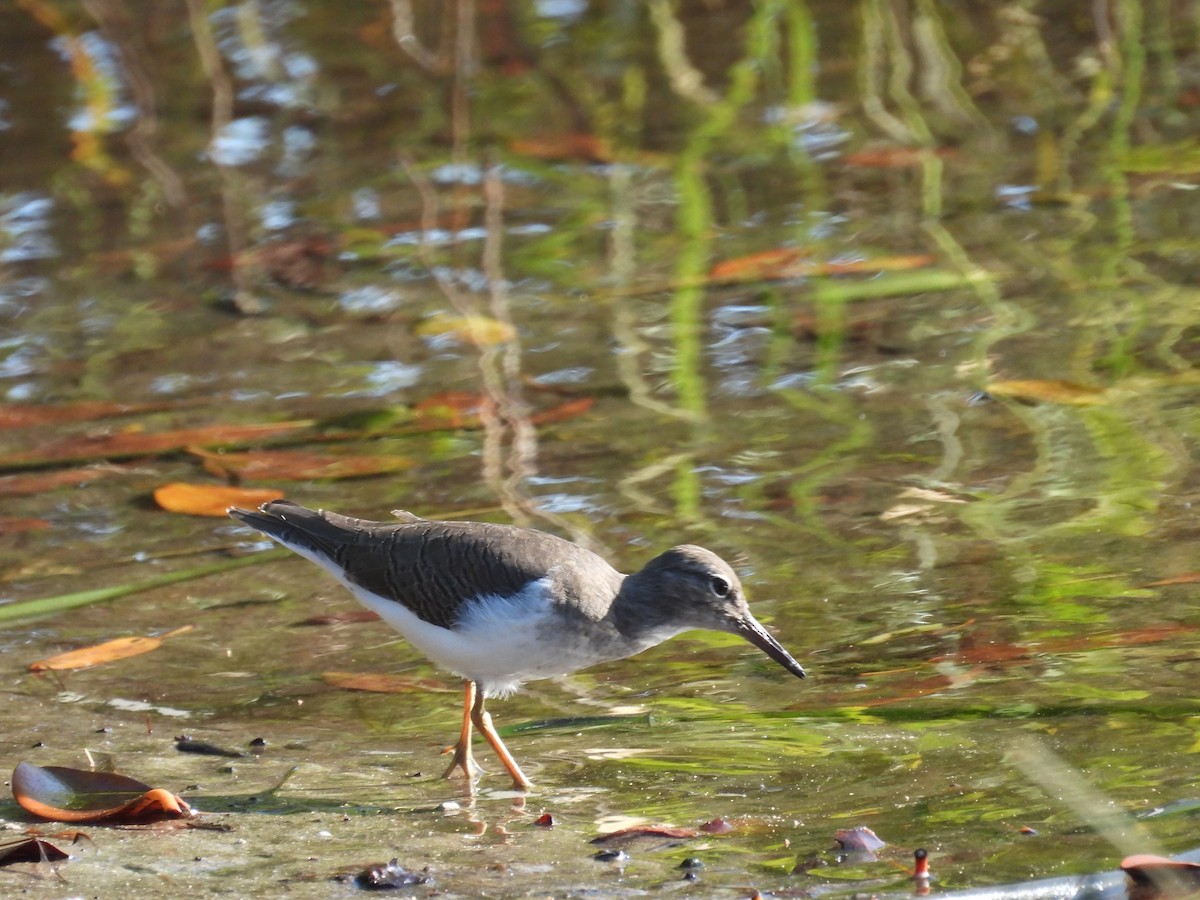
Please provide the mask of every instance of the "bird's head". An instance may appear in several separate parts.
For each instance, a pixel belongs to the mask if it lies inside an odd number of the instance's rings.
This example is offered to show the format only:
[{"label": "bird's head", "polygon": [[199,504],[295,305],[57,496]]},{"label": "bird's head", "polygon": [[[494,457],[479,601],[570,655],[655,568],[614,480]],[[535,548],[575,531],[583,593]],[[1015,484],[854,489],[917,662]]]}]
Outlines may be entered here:
[{"label": "bird's head", "polygon": [[729,564],[707,549],[693,545],[680,545],[667,551],[652,560],[640,571],[627,579],[626,591],[632,590],[643,600],[629,620],[642,630],[671,629],[675,632],[691,629],[710,629],[739,635],[757,647],[797,677],[806,677],[803,668],[755,618],[748,607],[740,580]]}]

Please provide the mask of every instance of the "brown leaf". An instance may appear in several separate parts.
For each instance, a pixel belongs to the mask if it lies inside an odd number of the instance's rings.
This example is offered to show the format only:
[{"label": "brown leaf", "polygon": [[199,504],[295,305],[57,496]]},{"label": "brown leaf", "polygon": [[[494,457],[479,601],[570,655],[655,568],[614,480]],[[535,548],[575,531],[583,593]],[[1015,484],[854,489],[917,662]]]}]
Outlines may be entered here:
[{"label": "brown leaf", "polygon": [[288,422],[241,425],[216,425],[163,432],[149,433],[134,430],[98,436],[68,437],[42,446],[38,449],[0,457],[0,468],[57,462],[141,457],[181,451],[190,446],[236,446],[282,436],[311,428],[311,421]]},{"label": "brown leaf", "polygon": [[1123,859],[1120,866],[1132,883],[1129,887],[1128,896],[1131,900],[1165,900],[1169,898],[1196,897],[1200,886],[1200,864],[1181,861],[1150,854],[1134,854]]},{"label": "brown leaf", "polygon": [[329,281],[333,273],[334,245],[330,240],[321,236],[306,236],[298,239],[278,241],[266,244],[252,252],[251,261],[263,269],[277,282],[287,287],[303,291],[313,291],[319,289]]},{"label": "brown leaf", "polygon": [[48,520],[32,518],[0,517],[0,535],[19,533],[50,528],[51,524]]},{"label": "brown leaf", "polygon": [[19,863],[61,862],[69,858],[69,854],[37,835],[31,834],[8,843],[0,844],[0,866],[4,866]]},{"label": "brown leaf", "polygon": [[1192,584],[1200,582],[1200,572],[1190,572],[1148,583],[1142,586],[1148,588],[1187,584]]},{"label": "brown leaf", "polygon": [[867,826],[858,826],[850,829],[837,829],[835,833],[835,840],[844,850],[872,852],[883,848],[887,845]]},{"label": "brown leaf", "polygon": [[572,419],[584,414],[594,405],[595,400],[591,397],[584,397],[564,402],[557,406],[535,412],[529,417],[531,423],[537,425],[552,424]]},{"label": "brown leaf", "polygon": [[1077,406],[1096,405],[1105,402],[1105,392],[1101,389],[1064,380],[1046,379],[1001,380],[988,384],[984,389],[987,394],[996,397],[1004,397],[1026,403],[1048,403]]},{"label": "brown leaf", "polygon": [[129,404],[94,401],[84,401],[79,403],[55,405],[35,405],[17,404],[0,406],[0,428],[16,428],[50,424],[61,424],[94,420],[118,416],[138,414],[172,408],[172,404],[164,403],[142,404]]},{"label": "brown leaf", "polygon": [[191,630],[194,626],[188,625],[168,632],[160,636],[133,636],[118,638],[95,645],[59,654],[30,664],[29,669],[34,672],[53,670],[57,671],[86,668],[105,663],[140,655],[157,649],[165,639]]},{"label": "brown leaf", "polygon": [[412,461],[405,457],[390,455],[335,455],[285,450],[267,450],[242,453],[217,453],[194,447],[188,451],[203,459],[205,469],[216,476],[225,478],[234,477],[245,480],[291,481],[328,480],[371,476],[395,472],[412,466]]},{"label": "brown leaf", "polygon": [[419,420],[431,420],[441,426],[460,427],[472,426],[478,424],[481,410],[489,403],[480,393],[462,391],[445,391],[425,398],[414,407],[414,412]]},{"label": "brown leaf", "polygon": [[284,498],[284,492],[272,489],[254,489],[233,487],[222,485],[204,485],[184,483],[169,483],[154,490],[154,499],[162,509],[171,512],[205,517],[224,518],[230,505],[254,508],[269,501]]},{"label": "brown leaf", "polygon": [[883,169],[918,168],[930,154],[943,158],[954,154],[950,148],[921,148],[892,146],[894,147],[884,147],[866,148],[848,153],[841,157],[841,161],[844,165],[866,168]]},{"label": "brown leaf", "polygon": [[333,687],[350,690],[386,693],[449,692],[457,692],[458,688],[450,686],[440,680],[431,678],[418,678],[400,675],[377,673],[356,673],[331,671],[322,673],[322,680]]},{"label": "brown leaf", "polygon": [[509,147],[512,152],[517,154],[545,160],[581,160],[589,162],[609,162],[612,158],[612,152],[604,140],[595,135],[586,133],[559,133],[523,139],[514,139],[510,141]]},{"label": "brown leaf", "polygon": [[89,467],[45,472],[38,472],[0,477],[0,496],[13,497],[45,493],[61,487],[80,485],[104,477],[120,473],[120,469],[113,467]]},{"label": "brown leaf", "polygon": [[110,772],[97,772],[57,766],[42,767],[26,762],[19,762],[12,775],[11,786],[14,797],[21,807],[32,814],[47,819],[66,822],[90,822],[103,820],[127,822],[189,817],[194,814],[190,806],[176,795],[162,789],[154,789],[136,779]]},{"label": "brown leaf", "polygon": [[932,266],[937,258],[928,254],[917,254],[847,260],[822,261],[807,259],[799,249],[786,248],[766,251],[719,263],[712,268],[709,277],[711,283],[725,284],[813,277],[879,273],[889,271],[902,271]]},{"label": "brown leaf", "polygon": [[602,844],[612,842],[622,842],[644,837],[680,839],[689,839],[697,837],[698,832],[694,829],[677,827],[662,824],[634,826],[607,833],[592,839],[591,844]]}]

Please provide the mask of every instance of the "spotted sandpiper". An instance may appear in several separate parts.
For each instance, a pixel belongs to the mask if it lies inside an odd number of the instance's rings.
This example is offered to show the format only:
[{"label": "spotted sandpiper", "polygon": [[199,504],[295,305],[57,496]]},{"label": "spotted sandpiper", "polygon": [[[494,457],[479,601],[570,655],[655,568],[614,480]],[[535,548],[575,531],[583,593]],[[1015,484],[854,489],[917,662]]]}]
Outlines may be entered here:
[{"label": "spotted sandpiper", "polygon": [[695,545],[679,545],[652,559],[637,573],[623,576],[597,554],[546,532],[513,526],[473,522],[427,520],[396,510],[397,522],[375,522],[307,508],[283,499],[264,504],[258,511],[230,508],[229,514],[326,570],[433,662],[466,679],[462,729],[446,777],[461,768],[471,786],[477,770],[471,751],[472,723],[481,731],[521,791],[532,786],[494,729],[484,704],[488,697],[511,693],[524,681],[562,675],[593,664],[632,656],[686,630],[708,629],[740,635],[800,679],[806,676],[802,667],[750,613],[736,572],[716,554]]}]

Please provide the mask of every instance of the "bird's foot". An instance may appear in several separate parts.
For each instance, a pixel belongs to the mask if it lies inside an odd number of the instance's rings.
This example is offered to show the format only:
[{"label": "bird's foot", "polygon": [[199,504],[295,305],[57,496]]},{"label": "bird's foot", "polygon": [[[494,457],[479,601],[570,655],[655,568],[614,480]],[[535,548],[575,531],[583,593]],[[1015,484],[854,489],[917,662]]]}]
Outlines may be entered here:
[{"label": "bird's foot", "polygon": [[475,761],[470,746],[460,742],[443,750],[443,755],[453,753],[452,761],[443,774],[442,778],[449,778],[459,769],[471,784],[485,771]]}]

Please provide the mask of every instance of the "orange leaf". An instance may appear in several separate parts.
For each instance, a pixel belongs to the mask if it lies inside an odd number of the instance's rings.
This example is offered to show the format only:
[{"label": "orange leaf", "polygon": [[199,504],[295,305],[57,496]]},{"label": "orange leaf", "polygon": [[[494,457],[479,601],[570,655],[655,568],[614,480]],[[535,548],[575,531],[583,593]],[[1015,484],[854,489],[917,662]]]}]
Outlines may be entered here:
[{"label": "orange leaf", "polygon": [[219,477],[235,476],[247,480],[291,481],[356,478],[395,472],[412,466],[412,461],[405,457],[386,455],[333,455],[284,450],[268,450],[243,453],[217,453],[194,447],[189,452],[204,459],[204,469]]},{"label": "orange leaf", "polygon": [[163,789],[155,789],[133,778],[109,772],[98,772],[55,766],[42,767],[21,761],[13,772],[11,783],[14,798],[23,809],[39,817],[64,822],[82,822],[113,820],[125,822],[152,819],[189,817],[193,815],[191,807],[179,797]]},{"label": "orange leaf", "polygon": [[166,638],[191,630],[193,626],[188,625],[171,631],[159,636],[133,636],[118,638],[95,645],[63,653],[29,664],[30,671],[65,670],[85,668],[143,654],[158,648]]},{"label": "orange leaf", "polygon": [[349,690],[390,693],[441,692],[456,692],[457,688],[448,685],[441,680],[429,678],[417,678],[399,675],[378,673],[326,672],[322,674],[322,681],[334,687]]},{"label": "orange leaf", "polygon": [[230,506],[256,507],[269,501],[284,498],[284,492],[272,489],[253,489],[216,485],[203,485],[184,483],[171,483],[157,488],[154,492],[155,500],[161,508],[170,512],[209,517],[224,518]]},{"label": "orange leaf", "polygon": [[1009,380],[990,383],[985,388],[985,392],[994,397],[1004,397],[1028,403],[1037,403],[1041,402],[1075,406],[1096,405],[1104,402],[1104,393],[1102,389],[1063,380],[1045,379],[1028,379],[1026,380]]},{"label": "orange leaf", "polygon": [[577,417],[588,411],[594,404],[594,397],[584,397],[562,403],[558,406],[536,412],[530,416],[531,423],[537,425],[550,424],[569,420]]},{"label": "orange leaf", "polygon": [[708,275],[713,282],[733,282],[766,280],[778,277],[778,273],[788,267],[796,264],[802,257],[802,252],[795,248],[784,248],[759,252],[725,261],[715,264]]},{"label": "orange leaf", "polygon": [[794,278],[878,273],[888,271],[903,271],[931,266],[937,261],[935,256],[927,254],[914,254],[844,260],[821,261],[805,258],[800,249],[784,248],[757,253],[715,264],[709,275],[710,281],[717,284],[790,279]]}]

